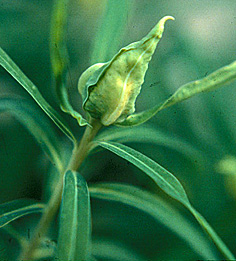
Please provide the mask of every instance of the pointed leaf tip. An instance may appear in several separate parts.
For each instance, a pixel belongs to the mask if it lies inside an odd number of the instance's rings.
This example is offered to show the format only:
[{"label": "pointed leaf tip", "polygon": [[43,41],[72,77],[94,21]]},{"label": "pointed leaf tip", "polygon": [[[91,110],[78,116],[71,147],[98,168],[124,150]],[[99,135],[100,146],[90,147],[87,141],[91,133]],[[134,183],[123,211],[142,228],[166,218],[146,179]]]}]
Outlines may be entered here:
[{"label": "pointed leaf tip", "polygon": [[176,19],[172,16],[166,16],[164,17],[158,22],[159,26],[160,27],[164,29],[164,24],[165,26],[166,21],[170,20],[174,20]]},{"label": "pointed leaf tip", "polygon": [[167,20],[174,20],[176,19],[172,16],[166,16],[162,18],[161,21],[164,20],[164,24]]},{"label": "pointed leaf tip", "polygon": [[171,16],[166,16],[162,18],[156,25],[150,33],[153,33],[160,38],[162,37],[162,33],[164,32],[164,26],[167,20],[175,20],[175,18]]}]

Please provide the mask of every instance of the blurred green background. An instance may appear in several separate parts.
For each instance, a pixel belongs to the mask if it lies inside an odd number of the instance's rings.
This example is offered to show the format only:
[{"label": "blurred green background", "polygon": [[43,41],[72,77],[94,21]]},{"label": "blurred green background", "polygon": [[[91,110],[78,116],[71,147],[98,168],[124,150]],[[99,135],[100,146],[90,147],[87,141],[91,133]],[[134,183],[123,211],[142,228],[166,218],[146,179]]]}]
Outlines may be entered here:
[{"label": "blurred green background", "polygon": [[[195,154],[191,155],[181,144],[176,143],[175,150],[163,144],[158,146],[154,144],[128,143],[132,147],[151,157],[175,175],[183,184],[192,203],[212,225],[232,251],[236,254],[235,243],[236,198],[235,181],[217,171],[218,162],[228,155],[235,155],[236,135],[235,82],[228,86],[207,94],[199,95],[172,108],[165,110],[152,119],[148,124],[164,135],[180,139],[194,149]],[[236,59],[236,0],[206,0],[200,1],[178,0],[155,0],[143,1],[133,0],[128,14],[122,37],[119,38],[119,48],[140,39],[165,15],[172,15],[177,20],[167,22],[164,35],[150,64],[141,93],[137,101],[137,112],[149,108],[167,98],[181,85],[190,81],[201,78]],[[27,0],[10,1],[0,0],[0,45],[36,85],[49,103],[59,110],[52,82],[49,52],[50,17],[52,9],[52,1],[46,0],[31,1]],[[50,163],[33,138],[10,114],[0,114],[0,202],[26,197],[42,199],[43,186]],[[127,244],[149,258],[155,259],[156,255],[164,260],[175,258],[179,260],[197,258],[192,251],[170,231],[159,224],[155,224],[156,231],[152,229],[153,221],[136,210],[100,201],[92,201],[95,236],[111,237],[119,241],[125,238],[121,244]],[[80,75],[90,65],[90,58],[96,33],[99,29],[106,2],[99,0],[71,0],[67,37],[68,49],[70,57],[70,69],[68,84],[71,100],[75,108],[82,112],[81,99],[77,91],[77,82]],[[87,165],[82,168],[91,182],[104,181],[115,181],[135,184],[152,189],[152,185],[144,177],[136,168],[108,152],[92,155],[87,161]],[[3,69],[0,69],[0,95],[13,94],[32,99]],[[78,127],[76,121],[65,116],[80,136],[84,129]],[[65,149],[69,150],[73,147],[59,131]],[[126,237],[119,231],[120,222],[127,225]],[[106,224],[118,224],[115,231],[113,226],[104,228]],[[142,248],[144,239],[148,247]],[[194,220],[189,216],[190,221],[195,224]],[[179,208],[177,203],[170,201]]]}]

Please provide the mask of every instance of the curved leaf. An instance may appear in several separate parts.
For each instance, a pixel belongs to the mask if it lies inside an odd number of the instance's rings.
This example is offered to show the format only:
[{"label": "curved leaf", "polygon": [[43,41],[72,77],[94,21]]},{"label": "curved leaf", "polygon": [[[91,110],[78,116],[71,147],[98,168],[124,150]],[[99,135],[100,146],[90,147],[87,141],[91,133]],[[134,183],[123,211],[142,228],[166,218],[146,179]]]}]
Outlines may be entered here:
[{"label": "curved leaf", "polygon": [[131,1],[121,0],[117,1],[109,0],[106,3],[106,9],[102,18],[101,22],[100,29],[97,33],[93,42],[92,52],[91,57],[91,64],[99,62],[103,62],[109,60],[119,48],[119,41],[122,36],[125,26],[127,23],[128,12],[130,11],[131,5]]},{"label": "curved leaf", "polygon": [[60,222],[58,244],[58,254],[59,260],[68,260],[72,261],[83,260],[89,260],[90,254],[91,226],[90,199],[88,189],[86,182],[82,176],[76,172],[68,171],[64,178],[64,183],[60,216]]},{"label": "curved leaf", "polygon": [[20,69],[4,51],[0,48],[0,65],[19,83],[31,96],[42,109],[51,119],[60,129],[65,135],[73,141],[76,142],[76,140],[69,126],[65,120],[55,111],[43,97],[37,88]]},{"label": "curved leaf", "polygon": [[124,145],[118,143],[112,142],[98,142],[99,145],[125,159],[133,164],[147,174],[150,178],[154,180],[162,190],[175,199],[186,205],[190,205],[188,198],[184,189],[178,179],[158,164],[149,158],[138,152]]},{"label": "curved leaf", "polygon": [[112,128],[104,131],[95,138],[95,140],[102,141],[118,141],[122,143],[127,142],[151,143],[153,145],[158,145],[162,146],[167,147],[180,153],[184,155],[190,159],[198,160],[198,162],[203,162],[203,152],[196,149],[191,145],[179,138],[162,131],[154,128],[150,126],[138,126],[133,128]]},{"label": "curved leaf", "polygon": [[112,201],[114,201],[134,207],[139,209],[152,216],[156,220],[164,225],[170,229],[186,242],[193,250],[205,259],[209,259],[216,260],[217,258],[213,251],[212,246],[206,238],[184,217],[181,214],[178,210],[170,206],[170,204],[159,197],[137,187],[132,186],[128,185],[111,183],[106,183],[104,184],[97,184],[89,187],[91,197]]},{"label": "curved leaf", "polygon": [[234,259],[233,255],[224,243],[208,223],[192,206],[189,201],[184,189],[178,180],[169,172],[157,163],[141,153],[135,150],[121,144],[113,142],[108,143],[106,142],[98,142],[99,145],[108,150],[123,158],[133,164],[144,172],[167,194],[178,201],[186,207],[193,215],[202,227],[209,235],[219,250],[226,258],[230,259]]},{"label": "curved leaf", "polygon": [[60,154],[59,141],[55,132],[52,127],[47,121],[42,114],[43,113],[37,109],[35,105],[28,101],[24,99],[13,98],[7,97],[3,97],[5,98],[0,98],[0,113],[5,112],[9,112],[15,116],[29,131],[34,137],[45,152],[48,155],[52,162],[57,168],[61,172],[63,169],[62,159]]},{"label": "curved leaf", "polygon": [[52,16],[51,24],[50,45],[50,53],[52,68],[55,78],[56,87],[56,91],[58,98],[60,102],[60,108],[65,112],[69,114],[76,119],[79,125],[82,126],[88,125],[87,121],[83,118],[81,114],[74,110],[72,106],[69,101],[66,85],[66,75],[68,70],[69,64],[69,59],[66,44],[66,31],[68,12],[68,6],[70,2],[69,0],[55,0],[54,3],[54,8]]},{"label": "curved leaf", "polygon": [[125,245],[120,242],[116,242],[115,240],[109,240],[105,238],[100,239],[100,236],[97,240],[97,238],[93,239],[93,255],[99,260],[120,261],[120,260],[125,261],[146,261],[146,259],[144,259],[140,256],[139,256],[131,249],[130,249]]},{"label": "curved leaf", "polygon": [[152,118],[155,114],[164,109],[183,101],[199,93],[208,92],[216,89],[235,80],[236,80],[236,61],[221,68],[207,76],[199,80],[194,81],[186,84],[181,87],[169,98],[165,101],[159,105],[155,106],[152,108],[142,112],[135,114],[129,116],[125,121],[121,123],[117,123],[116,125],[123,126],[132,126],[141,124]]},{"label": "curved leaf", "polygon": [[5,203],[0,205],[0,227],[2,227],[13,221],[26,215],[27,215],[44,211],[44,204],[38,203],[37,204],[35,200],[31,200],[21,199]]}]

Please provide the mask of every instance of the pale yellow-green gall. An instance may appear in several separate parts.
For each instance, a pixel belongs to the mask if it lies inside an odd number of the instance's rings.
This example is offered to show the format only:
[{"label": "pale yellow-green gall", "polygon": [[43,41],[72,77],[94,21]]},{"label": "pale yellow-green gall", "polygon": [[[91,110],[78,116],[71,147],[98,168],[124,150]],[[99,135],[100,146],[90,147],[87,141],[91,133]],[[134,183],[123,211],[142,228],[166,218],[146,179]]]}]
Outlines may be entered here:
[{"label": "pale yellow-green gall", "polygon": [[112,60],[106,63],[99,63],[92,66],[85,71],[81,76],[79,80],[78,87],[80,93],[83,99],[83,107],[92,117],[100,120],[102,124],[106,126],[123,121],[131,114],[135,112],[135,102],[137,97],[140,92],[148,66],[149,61],[150,61],[164,30],[164,25],[166,21],[170,19],[173,20],[174,18],[170,16],[166,16],[160,20],[156,26],[152,29],[146,37],[139,41],[131,44],[123,48],[114,56]]},{"label": "pale yellow-green gall", "polygon": [[79,93],[82,94],[83,91],[85,86],[86,86],[86,84],[88,80],[94,73],[96,71],[104,65],[104,63],[99,63],[95,64],[90,67],[85,71],[82,74],[79,79],[78,86]]}]

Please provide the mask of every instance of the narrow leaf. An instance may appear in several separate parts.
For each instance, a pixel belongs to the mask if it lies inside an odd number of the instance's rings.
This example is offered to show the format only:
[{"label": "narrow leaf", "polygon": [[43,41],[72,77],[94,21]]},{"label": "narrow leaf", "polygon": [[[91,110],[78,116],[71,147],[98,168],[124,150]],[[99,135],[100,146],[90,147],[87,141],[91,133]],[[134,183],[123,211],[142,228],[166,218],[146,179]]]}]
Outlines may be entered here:
[{"label": "narrow leaf", "polygon": [[134,252],[134,250],[130,247],[114,239],[112,240],[105,238],[98,237],[98,238],[93,239],[93,255],[98,259],[96,260],[117,261],[146,261],[148,260]]},{"label": "narrow leaf", "polygon": [[141,153],[135,150],[121,144],[113,142],[108,143],[106,142],[98,142],[99,145],[108,150],[123,158],[133,164],[140,169],[150,177],[164,192],[184,205],[193,215],[202,227],[209,235],[212,239],[214,243],[219,250],[226,258],[230,259],[234,259],[233,255],[224,243],[207,222],[191,205],[183,188],[179,181],[169,172],[157,163]]},{"label": "narrow leaf", "polygon": [[162,103],[152,108],[142,112],[135,114],[129,116],[125,121],[121,123],[117,123],[116,125],[123,126],[132,126],[141,124],[145,122],[151,118],[160,111],[171,106],[183,101],[199,93],[208,92],[216,89],[226,84],[228,84],[235,80],[236,80],[236,61],[221,68],[207,76],[199,80],[194,81],[186,84],[179,88],[172,96]]},{"label": "narrow leaf", "polygon": [[165,201],[156,195],[136,187],[128,185],[120,184],[104,183],[106,184],[97,184],[89,187],[91,195],[91,197],[105,200],[114,201],[139,209],[152,216],[156,220],[164,225],[175,233],[181,238],[197,253],[205,259],[210,259],[214,260],[218,259],[213,250],[212,246],[206,238],[176,209],[171,206],[167,201]]},{"label": "narrow leaf", "polygon": [[6,203],[0,205],[0,227],[2,227],[15,220],[29,214],[38,213],[43,211],[45,205],[40,203],[35,203],[37,202],[33,200],[29,200],[21,199],[20,200],[16,200]]},{"label": "narrow leaf", "polygon": [[180,201],[188,206],[190,204],[184,189],[176,177],[171,174],[158,164],[149,158],[138,152],[124,145],[118,143],[112,142],[98,142],[98,144],[104,148],[113,152],[114,153],[130,162],[146,173],[150,178],[154,180],[155,184],[156,182],[162,190],[175,199]]},{"label": "narrow leaf", "polygon": [[[179,138],[157,129],[150,126],[137,126],[133,128],[116,128],[116,127],[108,129],[104,131],[96,137],[96,140],[103,141],[118,141],[121,143],[129,142],[150,143],[153,145],[157,145],[166,147],[176,151],[186,156],[191,160],[196,160],[196,158],[198,162],[203,162],[203,157],[202,152],[195,148],[190,144]],[[96,143],[93,145],[97,145]]]},{"label": "narrow leaf", "polygon": [[120,40],[123,35],[124,29],[127,23],[127,20],[132,3],[132,1],[121,0],[117,1],[109,0],[106,3],[104,14],[101,20],[101,23],[98,30],[93,43],[91,58],[91,64],[99,62],[104,62],[108,60],[116,53],[119,48]]},{"label": "narrow leaf", "polygon": [[90,199],[86,182],[83,177],[79,174],[73,171],[68,171],[65,176],[64,181],[64,186],[63,190],[61,210],[60,215],[60,223],[58,245],[58,254],[59,260],[68,260],[72,261],[83,260],[89,260],[90,254],[91,226]]},{"label": "narrow leaf", "polygon": [[43,97],[37,88],[20,69],[4,51],[0,48],[0,65],[19,83],[31,96],[42,109],[51,119],[60,129],[65,135],[73,141],[75,142],[76,140],[69,126],[66,122],[49,104]]},{"label": "narrow leaf", "polygon": [[70,104],[68,95],[67,91],[66,76],[69,66],[69,58],[66,45],[66,32],[68,13],[68,6],[70,2],[69,0],[55,0],[54,3],[54,8],[52,16],[51,25],[50,50],[52,69],[55,78],[56,90],[57,95],[60,102],[60,108],[65,112],[69,114],[77,120],[79,125],[82,126],[88,125],[87,121],[83,118],[81,114],[74,110],[71,104]]},{"label": "narrow leaf", "polygon": [[34,137],[42,148],[44,152],[48,155],[52,162],[57,168],[61,172],[63,169],[62,159],[60,154],[59,141],[56,133],[43,114],[36,106],[36,105],[24,99],[5,97],[0,99],[0,113],[9,112],[15,116],[29,131]]}]

